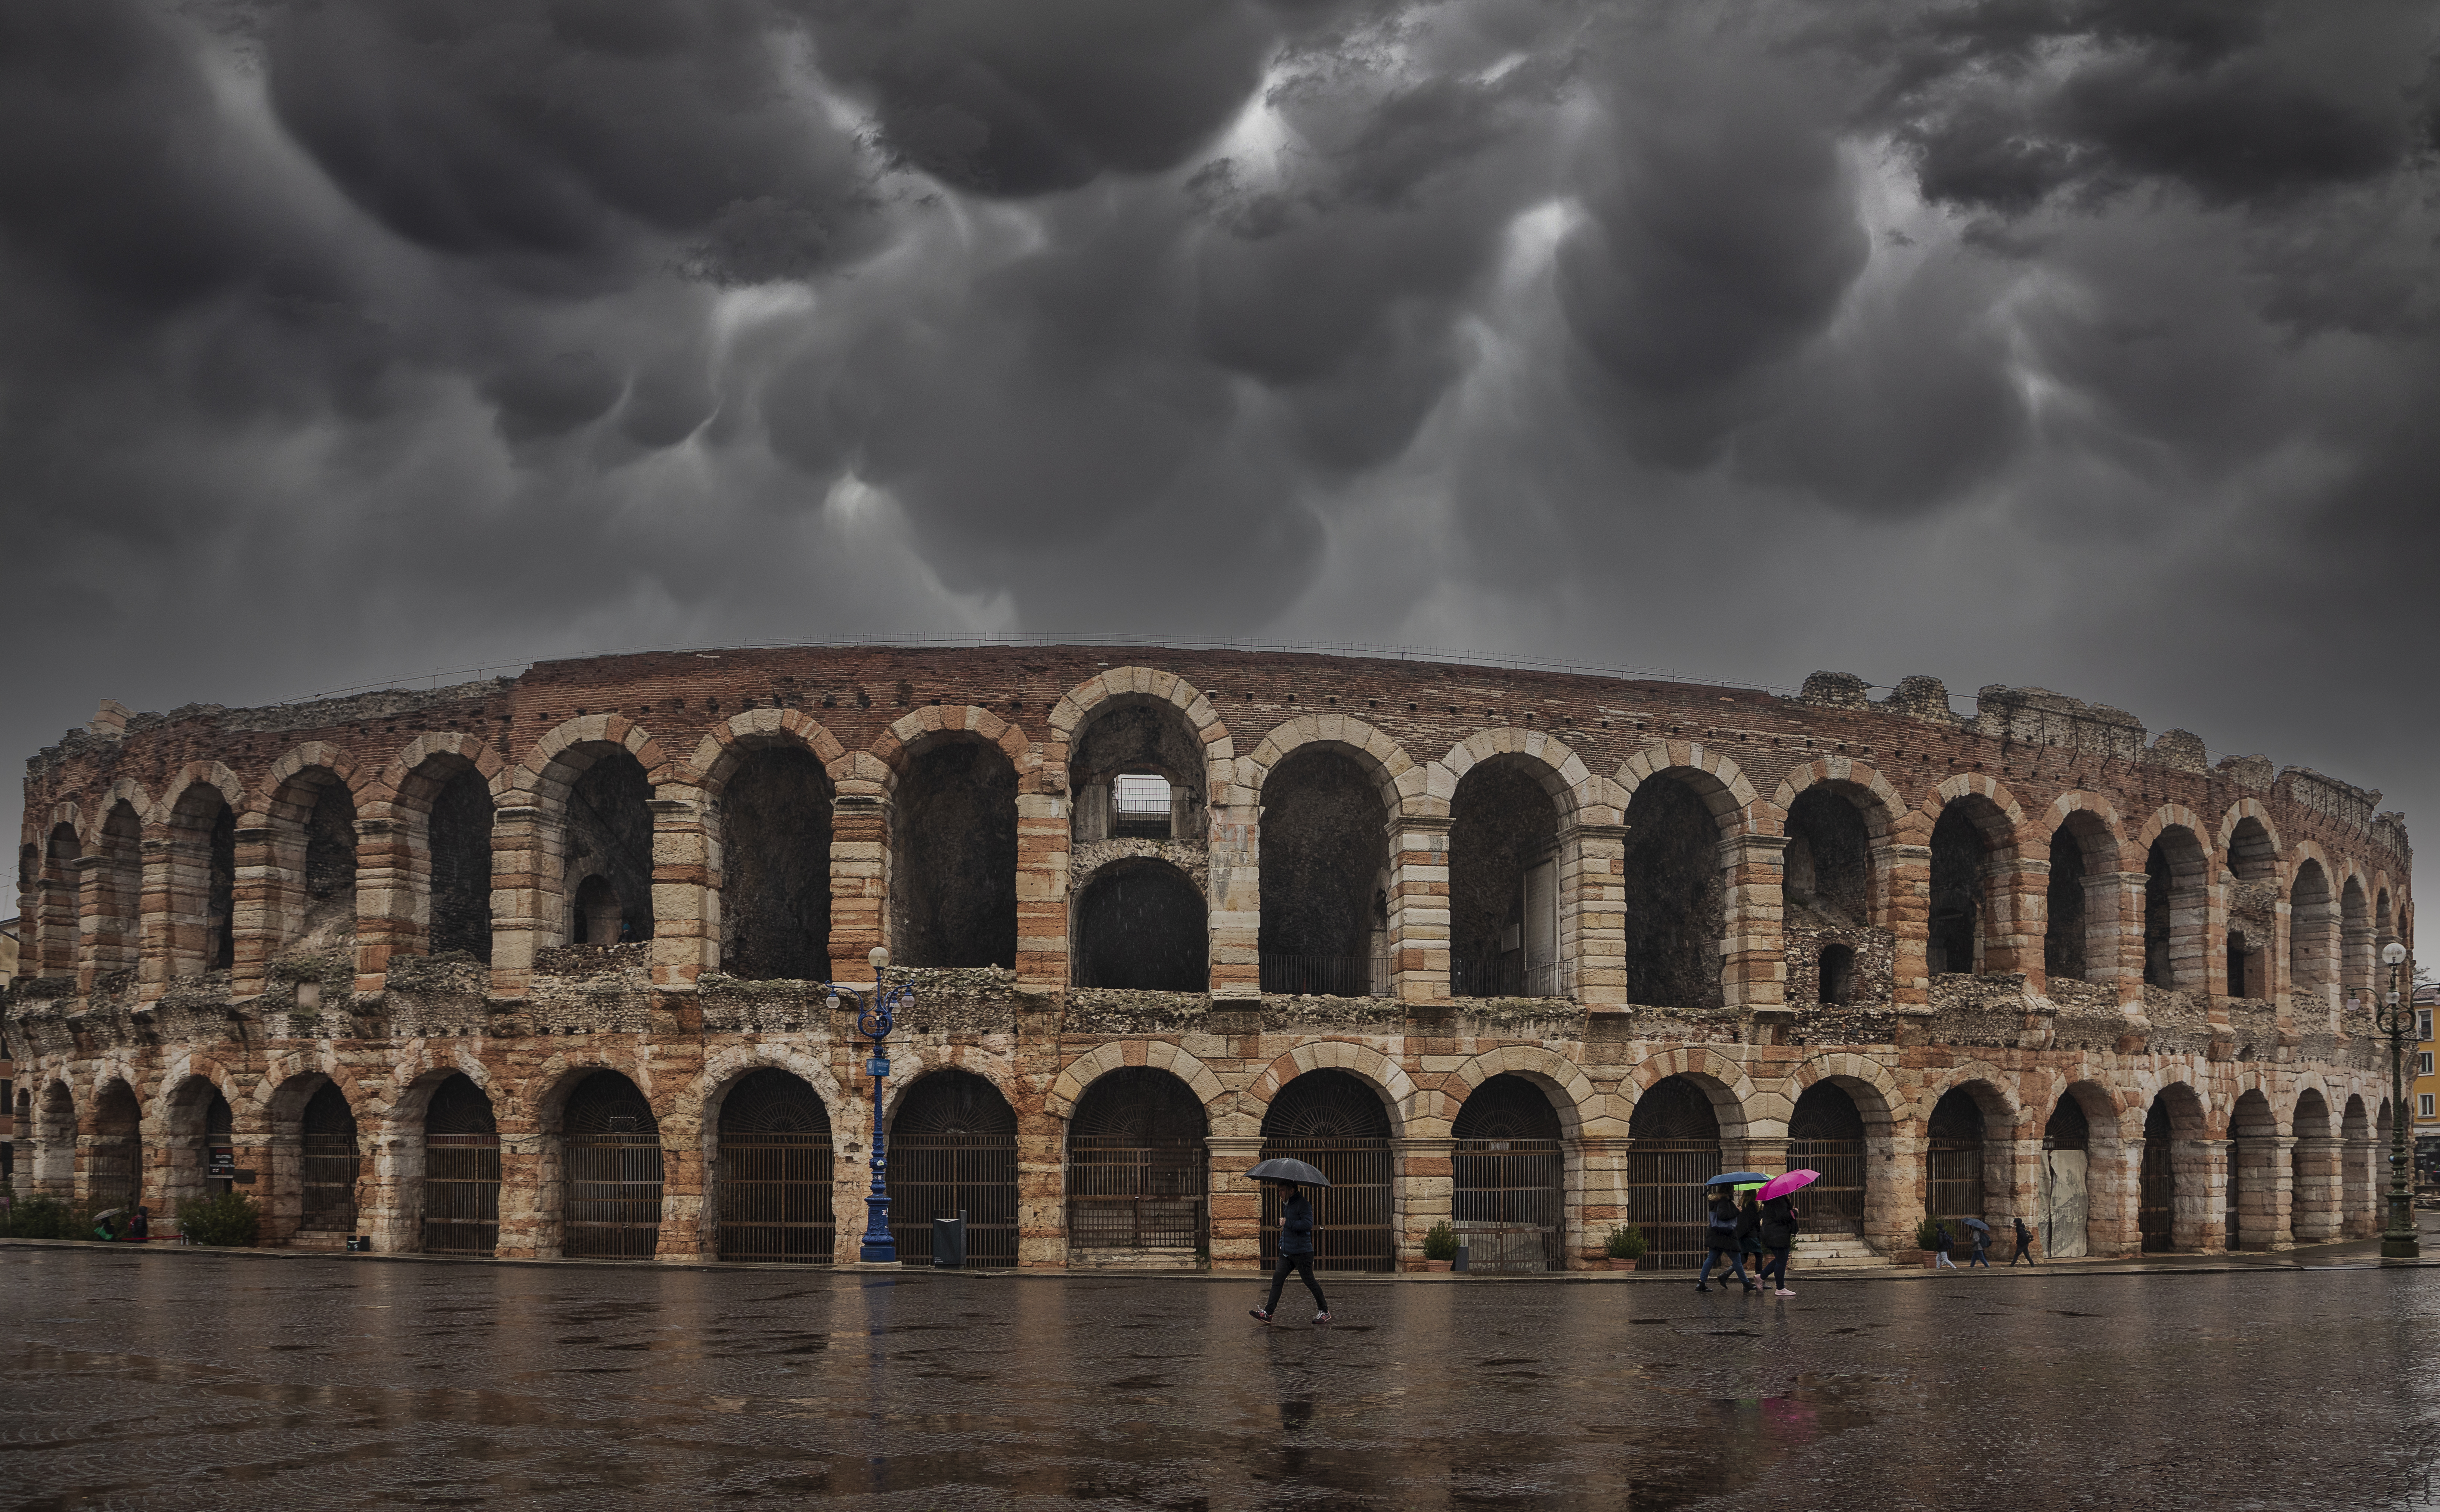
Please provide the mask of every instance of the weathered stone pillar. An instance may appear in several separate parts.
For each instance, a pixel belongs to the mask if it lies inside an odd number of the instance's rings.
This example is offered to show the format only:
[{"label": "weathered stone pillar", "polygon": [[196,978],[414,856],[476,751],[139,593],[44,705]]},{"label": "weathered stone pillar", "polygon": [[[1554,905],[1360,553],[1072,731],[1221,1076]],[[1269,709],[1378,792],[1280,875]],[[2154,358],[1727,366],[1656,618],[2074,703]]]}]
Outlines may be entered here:
[{"label": "weathered stone pillar", "polygon": [[1060,990],[1069,982],[1069,902],[1068,894],[1071,829],[1066,808],[1064,775],[1054,772],[1041,780],[1058,783],[1054,791],[1020,791],[1016,799],[1018,856],[1015,882],[1018,940],[1014,966],[1019,988],[1037,992]]},{"label": "weathered stone pillar", "polygon": [[[2295,1158],[2300,1142],[2294,1136],[2275,1136],[2265,1142],[2270,1146],[2270,1167],[2261,1194],[2267,1199],[2261,1206],[2271,1235],[2268,1248],[2275,1251],[2292,1249],[2297,1242],[2294,1173]],[[2252,1215],[2247,1214],[2247,1224],[2251,1228]]]},{"label": "weathered stone pillar", "polygon": [[[2093,906],[2097,892],[2106,892],[2114,900],[2108,915],[2116,921],[2113,979],[2117,986],[2122,1009],[2130,1017],[2144,1017],[2144,905],[2147,875],[2143,871],[2090,873],[2086,879],[2088,908]],[[2095,970],[2093,945],[2088,941],[2088,970]]]},{"label": "weathered stone pillar", "polygon": [[354,989],[359,992],[383,991],[388,962],[395,955],[422,954],[427,948],[430,915],[427,840],[418,827],[395,817],[362,818],[355,822],[357,926]]},{"label": "weathered stone pillar", "polygon": [[542,809],[529,802],[504,804],[495,809],[492,836],[493,992],[505,997],[523,997],[541,951],[564,944],[565,923],[563,914],[563,827]]},{"label": "weathered stone pillar", "polygon": [[293,880],[302,873],[302,836],[289,845],[268,826],[241,824],[234,832],[234,881],[230,925],[232,939],[232,995],[242,999],[259,995],[265,987],[269,963],[282,946],[285,920],[302,915],[303,889]]},{"label": "weathered stone pillar", "polygon": [[1929,940],[1930,850],[1929,845],[1894,844],[1888,847],[1888,927],[1893,932],[1893,1001],[1897,1008],[1921,1008],[1929,1004]]},{"label": "weathered stone pillar", "polygon": [[663,1181],[660,1221],[654,1258],[666,1261],[691,1261],[716,1256],[716,1244],[709,1255],[704,1242],[708,1165],[700,1121],[673,1119],[662,1122]]},{"label": "weathered stone pillar", "polygon": [[1564,825],[1559,833],[1562,953],[1574,1001],[1594,1012],[1624,1007],[1628,1000],[1624,951],[1624,824],[1612,822],[1576,822]]},{"label": "weathered stone pillar", "polygon": [[653,985],[662,991],[691,992],[702,971],[716,964],[720,934],[719,894],[713,884],[716,857],[707,820],[705,796],[695,788],[663,785],[646,804],[653,818],[653,937],[649,951]]},{"label": "weathered stone pillar", "polygon": [[1215,777],[1214,789],[1219,799],[1210,809],[1210,991],[1215,1000],[1247,1000],[1260,997],[1259,935],[1260,922],[1259,811],[1251,789],[1239,784],[1232,761],[1225,783]]},{"label": "weathered stone pillar", "polygon": [[1784,1006],[1785,982],[1783,864],[1788,838],[1784,835],[1739,834],[1721,841],[1719,855],[1725,876],[1727,938],[1723,945],[1723,1003],[1730,1008],[1775,1008]]},{"label": "weathered stone pillar", "polygon": [[891,803],[877,780],[851,778],[841,781],[834,802],[831,856],[831,915],[830,958],[834,978],[846,982],[870,983],[872,975],[867,959],[871,948],[888,945],[889,833]]},{"label": "weathered stone pillar", "polygon": [[1629,1194],[1626,1154],[1630,1141],[1611,1136],[1583,1136],[1567,1146],[1571,1180],[1568,1207],[1569,1221],[1568,1251],[1573,1268],[1587,1268],[1604,1263],[1608,1231],[1628,1222]]},{"label": "weathered stone pillar", "polygon": [[498,1226],[495,1254],[502,1258],[541,1258],[558,1255],[559,1189],[556,1152],[547,1147],[550,1142],[530,1126],[511,1132],[511,1120],[500,1118],[501,1181],[498,1196]]},{"label": "weathered stone pillar", "polygon": [[2046,945],[2050,861],[2025,855],[2020,852],[2007,858],[1994,857],[1988,865],[1986,891],[1996,903],[1986,958],[2000,962],[1989,969],[2023,972],[2030,992],[2042,995],[2047,992]]},{"label": "weathered stone pillar", "polygon": [[415,1252],[421,1249],[421,1181],[423,1172],[422,1129],[401,1129],[385,1118],[377,1130],[368,1127],[374,1122],[369,1116],[360,1122],[359,1139],[364,1175],[360,1178],[357,1232],[370,1236],[376,1253]]},{"label": "weathered stone pillar", "polygon": [[2291,1182],[2291,1231],[2295,1243],[2307,1245],[2340,1238],[2342,1227],[2341,1209],[2341,1142],[2325,1134],[2299,1137],[2294,1142],[2293,1176]]},{"label": "weathered stone pillar", "polygon": [[1446,1138],[1406,1138],[1391,1142],[1397,1175],[1393,1203],[1397,1238],[1395,1263],[1399,1270],[1421,1270],[1424,1267],[1424,1241],[1431,1227],[1453,1217],[1453,1140]]},{"label": "weathered stone pillar", "polygon": [[2345,1237],[2368,1237],[2378,1232],[2381,1224],[2381,1201],[2386,1191],[2385,1143],[2372,1136],[2344,1138],[2343,1142],[2344,1175],[2342,1184],[2350,1200],[2343,1216],[2343,1231]]},{"label": "weathered stone pillar", "polygon": [[1448,841],[1452,819],[1446,813],[1400,813],[1390,823],[1389,946],[1390,954],[1390,993],[1400,1000],[1413,1002],[1445,1000],[1450,994]]},{"label": "weathered stone pillar", "polygon": [[2226,1212],[2226,1179],[2234,1142],[2224,1139],[2176,1140],[2172,1156],[2176,1183],[2172,1243],[2179,1251],[2219,1254],[2227,1251]]},{"label": "weathered stone pillar", "polygon": [[138,933],[137,1002],[150,1002],[162,997],[176,965],[190,955],[200,960],[204,946],[205,921],[194,917],[180,917],[174,912],[178,891],[188,876],[200,873],[207,883],[207,856],[199,858],[189,854],[192,848],[173,840],[165,833],[152,833],[141,840],[142,871]]},{"label": "weathered stone pillar", "polygon": [[[1017,1182],[1018,1264],[1022,1269],[1058,1269],[1068,1264],[1069,1251],[1065,1194],[1067,1122],[1045,1110],[1019,1108],[1017,1115],[1016,1179]],[[1047,1085],[1050,1074],[1038,1078]]]},{"label": "weathered stone pillar", "polygon": [[1215,1270],[1259,1270],[1262,1267],[1260,1244],[1262,1203],[1260,1185],[1243,1175],[1260,1160],[1263,1141],[1259,1136],[1211,1136],[1206,1140],[1209,1163],[1208,1191],[1211,1265]]}]

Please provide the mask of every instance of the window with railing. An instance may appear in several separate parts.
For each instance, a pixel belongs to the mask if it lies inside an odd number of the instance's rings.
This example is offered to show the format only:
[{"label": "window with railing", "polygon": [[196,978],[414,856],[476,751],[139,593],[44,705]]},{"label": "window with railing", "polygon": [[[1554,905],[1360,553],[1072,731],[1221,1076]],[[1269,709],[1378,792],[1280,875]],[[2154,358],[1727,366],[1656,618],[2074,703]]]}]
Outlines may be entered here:
[{"label": "window with railing", "polygon": [[1116,837],[1169,839],[1172,834],[1172,799],[1170,783],[1159,775],[1123,774],[1112,779],[1112,835]]}]

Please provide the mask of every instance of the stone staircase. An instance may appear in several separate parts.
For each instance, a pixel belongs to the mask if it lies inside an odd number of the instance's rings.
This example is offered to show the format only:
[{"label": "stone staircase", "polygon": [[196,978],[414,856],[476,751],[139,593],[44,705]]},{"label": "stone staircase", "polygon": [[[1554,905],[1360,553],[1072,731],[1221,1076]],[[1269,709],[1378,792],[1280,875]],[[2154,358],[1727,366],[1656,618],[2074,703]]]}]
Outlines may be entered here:
[{"label": "stone staircase", "polygon": [[1857,1235],[1839,1233],[1800,1233],[1790,1262],[1791,1274],[1800,1274],[1808,1271],[1870,1269],[1886,1267],[1891,1263]]}]

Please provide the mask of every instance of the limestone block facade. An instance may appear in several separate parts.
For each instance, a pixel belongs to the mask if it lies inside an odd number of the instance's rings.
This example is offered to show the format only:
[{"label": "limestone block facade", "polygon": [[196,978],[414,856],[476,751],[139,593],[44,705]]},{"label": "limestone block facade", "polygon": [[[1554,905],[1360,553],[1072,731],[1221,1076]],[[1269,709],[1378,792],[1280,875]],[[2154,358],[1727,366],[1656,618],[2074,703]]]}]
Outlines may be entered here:
[{"label": "limestone block facade", "polygon": [[517,678],[247,711],[101,711],[29,765],[19,867],[24,961],[0,1022],[14,1068],[17,1190],[172,1207],[250,1172],[276,1244],[368,1234],[382,1251],[852,1260],[876,1123],[855,1017],[878,945],[916,1000],[892,1037],[882,1107],[904,1244],[935,1208],[966,1211],[989,1264],[1261,1264],[1264,1196],[1240,1174],[1268,1148],[1342,1162],[1324,1219],[1336,1265],[1412,1268],[1440,1220],[1528,1269],[1594,1264],[1612,1227],[1634,1222],[1677,1254],[1690,1170],[1818,1164],[1817,1225],[1903,1250],[1924,1214],[2036,1219],[2057,1254],[2277,1247],[2372,1232],[2391,1112],[2369,1011],[2383,943],[2413,940],[2407,833],[2370,791],[2252,756],[2205,765],[2199,739],[2040,690],[1986,688],[1966,716],[1927,677],[1875,701],[1859,678],[1819,673],[1800,694],[1457,665],[1251,652],[1012,647],[689,652],[540,663]]}]

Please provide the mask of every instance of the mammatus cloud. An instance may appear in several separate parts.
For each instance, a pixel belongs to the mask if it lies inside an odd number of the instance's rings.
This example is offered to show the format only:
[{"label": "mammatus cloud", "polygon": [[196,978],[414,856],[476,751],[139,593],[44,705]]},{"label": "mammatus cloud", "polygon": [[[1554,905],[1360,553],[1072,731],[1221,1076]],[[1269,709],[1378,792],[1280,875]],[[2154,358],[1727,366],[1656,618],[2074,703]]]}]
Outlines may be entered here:
[{"label": "mammatus cloud", "polygon": [[1299,636],[1450,645],[1789,684],[1816,666],[2050,685],[2384,787],[2413,806],[2433,716],[2407,695],[2431,639],[2410,597],[2433,545],[2440,405],[2440,71],[2430,8],[2401,3],[1565,4],[1563,0],[959,0],[0,1],[0,497],[19,636],[5,732],[27,752],[109,693],[144,705],[272,698],[425,667],[658,642],[956,632]]}]

